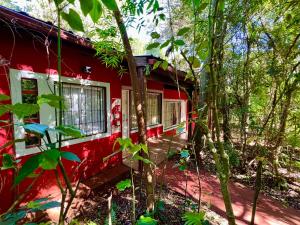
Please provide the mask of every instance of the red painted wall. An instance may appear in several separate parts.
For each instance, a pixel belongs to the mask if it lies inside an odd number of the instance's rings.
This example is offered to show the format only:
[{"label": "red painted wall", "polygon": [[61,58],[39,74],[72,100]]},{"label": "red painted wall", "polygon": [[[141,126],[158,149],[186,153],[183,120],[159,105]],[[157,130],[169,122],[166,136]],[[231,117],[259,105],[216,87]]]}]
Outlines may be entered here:
[{"label": "red painted wall", "polygon": [[[0,66],[0,93],[9,95],[9,68],[32,71],[34,72],[55,74],[57,61],[55,40],[50,40],[49,53],[48,57],[44,40],[37,36],[33,36],[29,31],[14,33],[14,35],[6,28],[1,27],[0,44],[0,55],[1,59],[7,60],[9,64]],[[110,93],[111,99],[116,98],[121,98],[121,84],[117,71],[106,68],[100,61],[93,57],[94,53],[89,50],[63,42],[62,47],[62,76],[87,79],[96,81],[107,82],[114,85],[110,85]],[[79,156],[82,161],[82,165],[78,169],[78,163],[73,163],[69,161],[65,161],[65,167],[73,182],[80,176],[86,178],[98,173],[103,168],[114,165],[121,162],[121,157],[118,155],[107,162],[103,163],[103,158],[111,153],[113,144],[116,138],[120,137],[121,133],[117,133],[109,137],[69,146],[65,148],[73,152]],[[0,209],[1,212],[8,208],[17,194],[22,192],[31,182],[30,178],[26,179],[17,189],[12,189],[13,174],[12,170],[0,171],[0,200],[1,198]],[[46,171],[39,179],[28,196],[30,199],[51,194],[56,189],[56,185],[53,171]],[[0,130],[0,146],[12,139],[13,131],[13,127],[4,127],[2,122]],[[92,66],[92,73],[87,75],[81,72],[81,66]],[[4,153],[14,154],[14,149],[11,147],[1,150],[0,155]],[[19,158],[22,164],[27,160],[29,156]],[[1,120],[10,119],[10,115],[5,115],[0,118]]]}]

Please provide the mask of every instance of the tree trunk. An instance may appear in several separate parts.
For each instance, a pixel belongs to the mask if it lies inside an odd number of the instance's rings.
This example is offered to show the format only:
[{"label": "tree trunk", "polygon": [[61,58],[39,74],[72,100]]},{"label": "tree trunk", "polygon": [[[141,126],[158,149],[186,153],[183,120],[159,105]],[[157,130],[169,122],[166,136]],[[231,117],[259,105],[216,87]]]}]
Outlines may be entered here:
[{"label": "tree trunk", "polygon": [[272,161],[273,167],[276,177],[279,177],[279,172],[278,168],[279,162],[279,154],[281,150],[284,137],[287,119],[289,113],[289,109],[291,104],[291,100],[293,91],[293,89],[289,89],[286,94],[286,96],[283,106],[282,112],[280,118],[279,133],[278,131],[276,143],[274,147],[274,151],[272,153]]},{"label": "tree trunk", "polygon": [[255,187],[255,191],[253,199],[252,214],[250,225],[254,225],[255,223],[255,216],[256,212],[257,202],[261,188],[261,180],[262,170],[263,162],[260,160],[258,163],[257,167],[256,176]]},{"label": "tree trunk", "polygon": [[[136,63],[132,51],[125,25],[123,21],[121,13],[119,9],[118,9],[113,12],[120,32],[124,48],[126,53],[128,66],[131,80],[131,84],[133,89],[134,103],[136,112],[138,127],[138,131],[139,143],[147,145],[146,122],[145,117],[145,113],[143,110],[143,101],[142,97],[144,95],[139,87],[139,82]],[[155,201],[154,194],[154,185],[153,172],[149,164],[144,164],[145,173],[146,177],[146,184],[147,206],[147,211],[151,211],[154,210]]]},{"label": "tree trunk", "polygon": [[[216,139],[216,148],[214,147],[214,143],[210,143],[210,148],[213,154],[217,170],[217,173],[220,181],[221,189],[226,210],[226,213],[229,225],[235,225],[235,217],[233,212],[231,200],[230,193],[228,189],[228,184],[230,172],[229,160],[228,156],[225,151],[223,143],[221,140],[221,133],[219,120],[218,113],[218,86],[217,73],[219,72],[217,62],[218,62],[217,57],[216,48],[223,48],[223,45],[215,44],[218,37],[222,36],[224,19],[222,10],[219,4],[223,3],[225,5],[224,0],[213,0],[210,5],[209,14],[209,54],[208,58],[209,62],[209,73],[210,77],[209,81],[209,85],[211,89],[211,95],[210,108],[212,113],[212,117],[215,131]],[[209,142],[212,139],[208,136]],[[208,135],[211,132],[207,132]]]}]

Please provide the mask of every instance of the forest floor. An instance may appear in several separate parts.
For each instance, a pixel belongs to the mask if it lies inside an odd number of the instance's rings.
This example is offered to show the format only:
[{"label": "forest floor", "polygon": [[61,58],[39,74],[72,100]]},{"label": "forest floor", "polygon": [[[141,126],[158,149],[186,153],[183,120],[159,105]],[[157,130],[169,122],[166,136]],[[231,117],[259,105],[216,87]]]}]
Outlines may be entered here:
[{"label": "forest floor", "polygon": [[[85,201],[80,214],[76,219],[77,222],[86,224],[90,221],[92,221],[96,224],[107,224],[108,208],[108,204],[107,200],[112,193],[112,205],[113,210],[112,214],[113,224],[128,225],[132,224],[131,220],[132,210],[132,190],[129,188],[121,192],[113,185],[107,185],[99,189],[95,189]],[[197,202],[188,198],[185,199],[185,196],[170,189],[162,187],[160,202],[164,202],[160,205],[160,209],[155,217],[160,225],[179,225],[184,224],[181,217],[186,210],[190,210],[191,211],[197,209]],[[203,204],[201,210],[206,211],[206,217],[210,222],[211,225],[227,225],[227,220],[210,209],[208,205]],[[145,213],[144,209],[146,208],[146,197],[144,192],[140,192],[137,186],[136,197],[136,217],[138,218]]]}]

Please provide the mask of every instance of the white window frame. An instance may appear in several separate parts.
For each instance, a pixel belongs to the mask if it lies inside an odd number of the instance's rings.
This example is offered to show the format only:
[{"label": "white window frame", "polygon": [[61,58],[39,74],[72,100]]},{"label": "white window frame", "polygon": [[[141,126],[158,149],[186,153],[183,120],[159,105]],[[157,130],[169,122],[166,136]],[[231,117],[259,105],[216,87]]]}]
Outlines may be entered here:
[{"label": "white window frame", "polygon": [[[50,87],[53,92],[54,88],[54,83],[58,81],[58,76],[54,74],[49,76],[46,74],[40,73],[36,73],[31,71],[23,70],[10,69],[9,74],[10,74],[10,78],[11,98],[12,104],[21,103],[22,101],[21,82],[21,78],[29,78],[37,80],[38,88],[38,95],[47,94],[51,94]],[[74,139],[68,140],[62,142],[62,147],[77,144],[111,136],[111,110],[110,87],[110,83],[101,82],[62,76],[61,78],[62,82],[90,86],[98,86],[106,88],[106,102],[107,122],[106,124],[107,128],[107,132],[88,136],[81,138]],[[56,121],[55,109],[46,104],[41,106],[39,114],[40,119],[40,123],[47,125],[50,127],[55,127]],[[15,143],[15,148],[16,156],[19,157],[28,155],[40,152],[39,147],[25,148],[25,141],[21,142]],[[17,123],[21,123],[24,121],[22,119],[18,119],[14,114],[13,118],[14,128],[14,139],[20,139],[24,138],[25,134],[25,130],[21,127],[16,125]],[[50,132],[51,140],[55,141],[56,136]],[[42,139],[40,144],[45,144]]]},{"label": "white window frame", "polygon": [[[162,105],[164,100],[164,92],[162,90],[152,89],[147,89],[146,91],[148,92],[157,93],[161,94],[162,98]],[[149,130],[153,128],[155,128],[162,127],[163,125],[163,118],[161,119],[161,123],[154,125],[148,126],[148,124],[146,129]],[[130,86],[122,86],[121,88],[125,90],[131,90],[132,92],[132,87]],[[130,134],[137,133],[138,131],[138,129],[132,129],[134,130],[130,130]],[[163,110],[163,105],[162,106],[162,111],[161,113],[165,112]],[[161,116],[163,117],[163,115]]]},{"label": "white window frame", "polygon": [[[163,103],[162,101],[163,107],[162,105],[163,112],[163,116],[162,120],[163,126],[163,132],[169,131],[175,129],[178,124],[174,125],[170,127],[165,127],[165,117],[164,119],[165,111],[165,106],[164,108],[165,102],[180,102],[180,108],[181,112],[180,119],[181,122],[186,122],[186,120],[187,100],[177,99],[163,99]],[[186,132],[186,128],[185,126],[185,130]]]}]

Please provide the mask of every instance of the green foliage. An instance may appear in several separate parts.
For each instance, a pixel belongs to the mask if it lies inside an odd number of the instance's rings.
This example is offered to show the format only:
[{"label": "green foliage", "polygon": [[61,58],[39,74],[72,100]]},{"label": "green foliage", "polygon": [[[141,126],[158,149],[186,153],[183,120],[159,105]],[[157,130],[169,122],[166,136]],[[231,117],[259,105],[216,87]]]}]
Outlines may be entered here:
[{"label": "green foliage", "polygon": [[153,32],[152,31],[151,36],[153,39],[157,39],[160,38],[160,34],[157,33],[157,32]]},{"label": "green foliage", "polygon": [[[110,214],[111,212],[111,219],[112,225],[114,225],[118,224],[117,221],[117,213],[118,207],[116,203],[114,202],[112,202],[111,210]],[[109,225],[109,222],[108,215],[105,219],[104,225]]]},{"label": "green foliage", "polygon": [[184,27],[182,28],[177,32],[177,36],[182,36],[189,32],[190,30],[190,28],[188,27]]},{"label": "green foliage", "polygon": [[206,220],[205,219],[205,212],[203,211],[198,212],[200,213],[196,212],[185,212],[182,218],[185,223],[183,224],[188,225],[209,225],[210,223]]},{"label": "green foliage", "polygon": [[83,11],[84,16],[87,16],[89,12],[93,9],[93,0],[79,0],[81,9],[82,13]]},{"label": "green foliage", "polygon": [[60,155],[60,153],[58,149],[52,149],[45,151],[40,154],[39,157],[39,165],[42,169],[47,170],[52,170],[56,169]]},{"label": "green foliage", "polygon": [[78,138],[83,137],[81,130],[80,130],[77,128],[72,126],[66,125],[63,125],[55,127],[55,131],[62,134],[62,135],[71,137]]},{"label": "green foliage", "polygon": [[116,188],[120,191],[122,191],[126,190],[126,189],[131,187],[132,186],[131,181],[130,179],[126,179],[126,180],[121,181],[116,184]]},{"label": "green foliage", "polygon": [[3,101],[11,100],[10,99],[10,97],[6,95],[2,94],[0,94],[0,102]]},{"label": "green foliage", "polygon": [[186,44],[185,43],[183,40],[179,39],[174,41],[174,45],[178,46],[182,46]]},{"label": "green foliage", "polygon": [[69,13],[62,12],[61,15],[64,20],[67,21],[71,28],[78,31],[84,32],[83,24],[81,19],[79,15],[75,10],[71,9],[69,9]]},{"label": "green foliage", "polygon": [[93,7],[91,11],[90,10],[89,14],[93,22],[96,23],[100,18],[102,14],[102,6],[99,1],[100,0],[93,0]]},{"label": "green foliage", "polygon": [[145,48],[148,50],[155,49],[153,48],[157,48],[161,45],[160,44],[159,42],[155,42],[150,44]]},{"label": "green foliage", "polygon": [[224,143],[224,148],[229,158],[229,163],[232,167],[236,167],[239,166],[240,162],[240,157],[238,151],[229,143]]},{"label": "green foliage", "polygon": [[16,163],[13,155],[5,153],[2,156],[2,167],[1,165],[0,170],[15,169],[16,167]]},{"label": "green foliage", "polygon": [[38,96],[37,104],[41,106],[41,105],[46,104],[57,109],[59,109],[61,103],[62,109],[64,109],[67,107],[64,104],[64,98],[53,94],[44,94],[40,96]]},{"label": "green foliage", "polygon": [[118,9],[118,8],[117,4],[115,0],[101,0],[106,7],[110,10],[114,11]]},{"label": "green foliage", "polygon": [[[24,219],[28,213],[30,213],[40,211],[44,211],[48,209],[56,207],[60,207],[60,203],[56,201],[51,201],[50,202],[48,198],[43,198],[28,202],[27,205],[24,206],[17,210],[16,212],[5,214],[0,218],[0,225],[13,225],[20,224],[20,220]],[[40,223],[40,224],[49,225],[49,223]],[[33,225],[33,224],[38,225],[35,223],[26,223]]]},{"label": "green foliage", "polygon": [[79,162],[81,162],[80,158],[75,154],[71,152],[61,151],[60,155],[61,157],[70,161]]},{"label": "green foliage", "polygon": [[180,155],[181,158],[186,158],[190,157],[189,150],[181,150]]},{"label": "green foliage", "polygon": [[19,171],[16,177],[15,176],[14,185],[20,184],[19,183],[22,181],[28,176],[34,172],[39,166],[39,163],[40,153],[29,158],[24,164]]},{"label": "green foliage", "polygon": [[157,224],[157,220],[156,220],[151,217],[141,215],[138,221],[137,220],[137,225],[155,225]]},{"label": "green foliage", "polygon": [[8,112],[12,112],[14,114],[20,119],[30,116],[39,112],[39,106],[36,104],[18,103],[17,103],[13,105],[8,104],[2,105],[0,105],[0,116]]}]

